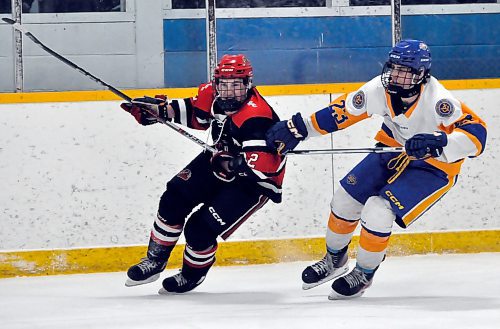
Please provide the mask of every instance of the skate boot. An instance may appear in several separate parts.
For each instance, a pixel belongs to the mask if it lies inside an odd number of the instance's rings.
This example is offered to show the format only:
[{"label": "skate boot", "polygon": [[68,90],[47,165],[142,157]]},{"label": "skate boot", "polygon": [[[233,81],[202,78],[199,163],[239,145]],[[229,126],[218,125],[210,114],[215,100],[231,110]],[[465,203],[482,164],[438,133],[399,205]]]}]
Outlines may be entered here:
[{"label": "skate boot", "polygon": [[327,252],[323,259],[312,265],[307,267],[302,273],[303,289],[307,290],[317,286],[323,283],[331,280],[347,272],[349,268],[347,263],[348,259],[347,251],[348,245],[335,253],[333,253],[327,250]]},{"label": "skate boot", "polygon": [[160,273],[165,269],[166,265],[166,261],[162,261],[151,259],[146,257],[141,259],[139,263],[130,267],[127,273],[128,278],[125,284],[125,286],[129,287],[148,283],[156,281],[160,277]]},{"label": "skate boot", "polygon": [[330,294],[328,298],[331,300],[353,298],[361,296],[365,291],[365,290],[371,286],[375,272],[378,267],[373,270],[369,270],[363,269],[357,265],[351,272],[344,276],[335,280],[332,285],[333,290]]},{"label": "skate boot", "polygon": [[160,294],[183,293],[191,291],[203,282],[206,276],[203,276],[196,279],[189,279],[184,276],[182,272],[180,272],[173,276],[167,278],[163,280],[162,284],[163,288],[160,289],[158,293]]}]

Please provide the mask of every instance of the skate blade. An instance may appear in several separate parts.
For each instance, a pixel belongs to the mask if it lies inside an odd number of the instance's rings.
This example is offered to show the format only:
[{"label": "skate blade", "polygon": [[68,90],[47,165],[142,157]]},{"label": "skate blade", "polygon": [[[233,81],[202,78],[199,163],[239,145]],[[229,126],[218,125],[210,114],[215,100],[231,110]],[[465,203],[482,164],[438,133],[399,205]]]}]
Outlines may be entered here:
[{"label": "skate blade", "polygon": [[156,281],[160,277],[160,273],[158,273],[145,280],[140,281],[136,281],[129,278],[126,280],[125,285],[125,286],[129,287],[136,286],[144,284],[147,284]]},{"label": "skate blade", "polygon": [[317,282],[313,283],[307,283],[303,282],[302,287],[303,290],[308,290],[315,287],[332,280],[348,272],[349,268],[347,264],[346,265],[337,269],[331,274],[327,277]]},{"label": "skate blade", "polygon": [[163,295],[175,295],[179,293],[172,292],[165,290],[163,287],[159,289],[158,294]]},{"label": "skate blade", "polygon": [[194,290],[194,288],[191,290],[184,292],[174,292],[168,291],[164,288],[163,287],[159,289],[158,294],[163,295],[184,295]]},{"label": "skate blade", "polygon": [[351,299],[359,297],[363,295],[365,291],[365,290],[358,292],[358,293],[351,296],[346,296],[338,293],[332,290],[328,297],[329,300],[340,300]]},{"label": "skate blade", "polygon": [[200,278],[194,287],[193,287],[189,290],[182,292],[173,292],[166,290],[163,286],[158,292],[158,294],[163,295],[174,295],[185,294],[194,290],[195,289],[205,280],[206,276],[204,276]]}]

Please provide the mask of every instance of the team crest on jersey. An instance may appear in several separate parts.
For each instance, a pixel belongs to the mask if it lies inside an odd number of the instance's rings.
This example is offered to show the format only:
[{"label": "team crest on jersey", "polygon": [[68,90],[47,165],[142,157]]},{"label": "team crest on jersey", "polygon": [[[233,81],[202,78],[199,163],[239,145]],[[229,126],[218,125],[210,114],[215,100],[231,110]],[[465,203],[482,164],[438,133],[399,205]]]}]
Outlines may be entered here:
[{"label": "team crest on jersey", "polygon": [[356,185],[357,183],[357,177],[355,175],[351,174],[347,176],[346,180],[348,184],[352,185]]},{"label": "team crest on jersey", "polygon": [[183,169],[182,171],[177,174],[177,178],[178,177],[185,181],[189,180],[191,176],[191,171],[188,169]]},{"label": "team crest on jersey", "polygon": [[257,108],[257,104],[256,104],[251,100],[247,102],[247,105],[252,107]]},{"label": "team crest on jersey", "polygon": [[435,109],[438,115],[442,117],[450,117],[454,112],[454,107],[452,103],[448,100],[446,99],[442,99],[437,102]]},{"label": "team crest on jersey", "polygon": [[365,103],[365,96],[364,92],[360,90],[353,96],[353,105],[356,109],[360,109],[364,107]]}]

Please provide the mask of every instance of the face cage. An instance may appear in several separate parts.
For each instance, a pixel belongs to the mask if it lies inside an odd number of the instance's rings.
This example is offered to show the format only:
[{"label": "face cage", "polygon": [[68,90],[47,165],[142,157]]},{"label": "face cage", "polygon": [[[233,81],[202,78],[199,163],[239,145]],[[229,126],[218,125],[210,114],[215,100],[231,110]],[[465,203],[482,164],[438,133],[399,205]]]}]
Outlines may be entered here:
[{"label": "face cage", "polygon": [[387,61],[383,69],[381,77],[382,83],[384,87],[389,93],[396,94],[402,97],[410,97],[418,93],[420,89],[420,85],[426,81],[426,74],[422,74],[422,70],[418,71],[412,68],[400,65],[394,66],[396,65]]},{"label": "face cage", "polygon": [[[248,97],[248,93],[251,87],[251,78],[216,78],[214,82],[214,89],[216,92],[216,101],[220,108],[227,114],[232,114],[238,111],[241,106]],[[229,81],[224,84],[222,80],[231,80],[234,82]]]}]

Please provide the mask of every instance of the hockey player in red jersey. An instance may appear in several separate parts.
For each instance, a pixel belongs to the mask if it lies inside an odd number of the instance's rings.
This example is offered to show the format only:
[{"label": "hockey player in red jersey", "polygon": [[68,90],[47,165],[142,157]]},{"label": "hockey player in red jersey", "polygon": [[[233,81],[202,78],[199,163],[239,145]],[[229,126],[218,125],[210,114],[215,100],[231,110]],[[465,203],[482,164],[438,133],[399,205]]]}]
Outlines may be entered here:
[{"label": "hockey player in red jersey", "polygon": [[[384,258],[394,222],[404,229],[408,227],[447,193],[456,182],[464,159],[479,156],[485,148],[487,132],[484,121],[443,87],[430,73],[431,65],[431,55],[428,46],[420,40],[403,40],[392,48],[381,74],[362,86],[356,91],[340,96],[328,106],[303,119],[300,113],[295,114],[290,120],[277,123],[267,134],[269,147],[278,147],[283,154],[293,149],[304,139],[327,134],[346,128],[373,115],[381,116],[384,120],[381,128],[375,137],[379,146],[406,147],[402,154],[386,153],[372,153],[367,156],[343,178],[332,200],[326,235],[326,253],[323,259],[305,269],[302,274],[303,288],[308,289],[333,279],[330,299],[351,298],[361,296],[372,283],[374,275]],[[348,273],[347,249],[358,223],[362,223],[355,268]]]},{"label": "hockey player in red jersey", "polygon": [[[147,97],[133,99],[131,103],[122,103],[122,108],[133,115],[141,125],[157,124],[157,119],[170,120],[190,128],[203,130],[210,129],[217,153],[203,151],[173,178],[167,184],[166,190],[161,197],[158,212],[151,233],[146,257],[128,270],[126,285],[133,286],[156,281],[164,269],[172,251],[183,231],[186,242],[183,257],[183,266],[179,273],[164,280],[160,293],[183,293],[193,289],[202,283],[215,260],[218,236],[225,240],[246,220],[270,199],[276,203],[281,202],[281,186],[285,170],[285,159],[266,146],[265,132],[280,119],[252,84],[253,71],[250,61],[243,55],[224,55],[214,72],[214,81],[200,85],[197,97],[168,101],[163,97]],[[186,218],[201,203],[200,208]]]}]

